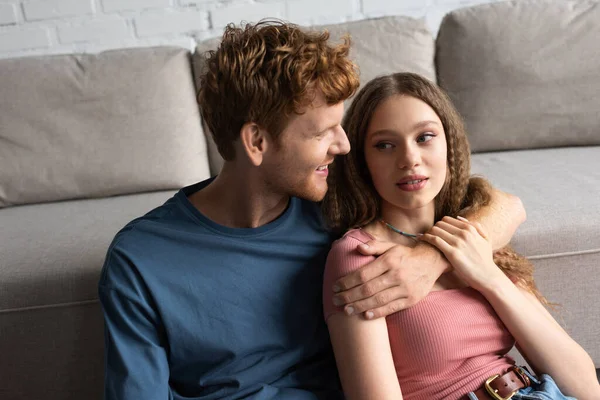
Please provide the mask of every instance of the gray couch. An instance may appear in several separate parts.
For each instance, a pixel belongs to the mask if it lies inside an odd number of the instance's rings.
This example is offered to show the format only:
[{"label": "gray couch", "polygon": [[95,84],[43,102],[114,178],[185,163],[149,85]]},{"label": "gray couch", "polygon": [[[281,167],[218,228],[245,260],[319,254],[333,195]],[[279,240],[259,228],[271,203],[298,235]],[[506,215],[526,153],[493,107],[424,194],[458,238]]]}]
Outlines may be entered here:
[{"label": "gray couch", "polygon": [[[0,314],[0,399],[99,399],[102,395],[103,365],[103,325],[96,287],[107,246],[116,232],[130,220],[163,203],[178,188],[216,174],[222,162],[202,125],[195,101],[194,69],[203,63],[199,52],[216,46],[215,39],[200,43],[195,55],[178,48],[163,47],[105,52],[97,55],[50,56],[0,60]],[[529,217],[514,237],[514,247],[535,262],[537,283],[548,298],[562,305],[556,317],[600,366],[600,313],[597,308],[600,285],[600,128],[600,78],[600,46],[600,7],[597,1],[520,1],[491,4],[454,11],[445,17],[436,40],[420,21],[397,16],[328,26],[334,37],[343,31],[353,34],[353,56],[360,66],[362,82],[380,74],[404,70],[421,73],[445,87],[465,118],[473,150],[473,172],[487,175],[498,187],[522,198]]]}]

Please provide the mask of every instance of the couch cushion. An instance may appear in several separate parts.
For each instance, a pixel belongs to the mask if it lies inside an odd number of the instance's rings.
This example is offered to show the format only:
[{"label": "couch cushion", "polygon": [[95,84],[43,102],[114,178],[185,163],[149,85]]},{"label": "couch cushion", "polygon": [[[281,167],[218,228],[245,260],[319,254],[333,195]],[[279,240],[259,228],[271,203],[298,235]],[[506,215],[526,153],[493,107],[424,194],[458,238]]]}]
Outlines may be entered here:
[{"label": "couch cushion", "polygon": [[70,304],[40,309],[30,309],[13,312],[0,312],[0,352],[2,359],[0,366],[0,374],[3,383],[0,392],[0,399],[89,400],[103,400],[104,366],[103,358],[104,340],[103,316],[99,301],[82,304]]},{"label": "couch cushion", "polygon": [[424,20],[401,16],[388,16],[383,18],[368,19],[339,24],[316,26],[315,29],[327,29],[331,34],[333,40],[338,41],[341,36],[347,33],[351,36],[352,42],[350,56],[359,67],[361,86],[378,76],[398,72],[406,71],[418,73],[434,81],[436,80],[434,61],[435,43],[432,35],[427,28]]},{"label": "couch cushion", "polygon": [[108,246],[117,232],[131,220],[162,204],[172,195],[173,191],[158,192],[99,199],[82,200],[13,207],[0,210],[0,226],[7,229],[0,229],[0,313],[31,307],[36,308],[88,302],[97,299],[97,284]]},{"label": "couch cushion", "polygon": [[0,60],[0,86],[6,95],[0,96],[0,207],[78,198],[97,197],[177,188],[209,177],[205,141],[203,137],[192,78],[189,51],[173,47],[151,48],[109,51],[98,54],[31,57]]},{"label": "couch cushion", "polygon": [[[402,16],[390,16],[379,18],[362,20],[339,24],[312,26],[307,29],[328,30],[331,34],[332,43],[339,43],[341,37],[345,34],[350,34],[352,41],[350,56],[359,67],[361,84],[365,83],[377,76],[402,71],[408,71],[422,74],[435,82],[434,57],[435,48],[433,36],[428,30],[424,21]],[[204,66],[205,52],[211,50],[215,50],[220,42],[220,38],[212,38],[199,43],[193,57],[194,72],[197,78]],[[211,137],[209,138],[209,154],[212,175],[218,174],[223,162]],[[204,126],[206,133],[209,130]]]},{"label": "couch cushion", "polygon": [[458,109],[465,118],[473,151],[483,151],[600,144],[600,121],[598,117],[600,82],[597,78],[600,67],[600,5],[595,1],[526,1],[499,2],[451,11],[442,21],[437,40],[436,64],[439,84],[448,90]]},{"label": "couch cushion", "polygon": [[499,189],[519,196],[523,202],[527,213],[527,219],[517,231],[512,242],[514,248],[532,261],[535,267],[535,278],[540,291],[551,301],[560,305],[553,314],[557,320],[578,343],[589,353],[596,365],[600,368],[600,347],[597,339],[600,328],[600,315],[597,311],[598,303],[598,281],[600,258],[600,209],[597,202],[600,197],[600,146],[584,147],[567,147],[559,149],[542,149],[485,153],[472,155],[472,172],[484,175]]},{"label": "couch cushion", "polygon": [[533,259],[600,252],[600,209],[597,204],[600,197],[600,146],[545,149],[476,154],[472,156],[472,172],[484,175],[498,188],[518,196],[523,201],[527,214],[527,220],[518,230],[513,241],[515,249],[524,255]]}]

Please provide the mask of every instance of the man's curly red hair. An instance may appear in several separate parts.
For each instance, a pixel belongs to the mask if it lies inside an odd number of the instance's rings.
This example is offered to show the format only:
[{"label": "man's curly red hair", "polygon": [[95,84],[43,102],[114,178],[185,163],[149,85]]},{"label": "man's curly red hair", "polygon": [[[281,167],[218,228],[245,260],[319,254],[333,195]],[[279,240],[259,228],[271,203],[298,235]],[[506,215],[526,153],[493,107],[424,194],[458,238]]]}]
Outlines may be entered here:
[{"label": "man's curly red hair", "polygon": [[275,138],[283,131],[293,113],[300,114],[313,100],[317,90],[321,92],[329,105],[337,104],[353,95],[359,84],[357,68],[349,58],[350,39],[346,35],[340,45],[328,45],[329,32],[304,31],[295,25],[278,21],[262,21],[256,24],[248,24],[240,28],[230,24],[226,27],[218,50],[207,52],[204,67],[200,77],[198,100],[204,120],[212,134],[221,156],[226,160],[234,159],[234,143],[238,138],[242,127],[245,123],[254,122]]}]

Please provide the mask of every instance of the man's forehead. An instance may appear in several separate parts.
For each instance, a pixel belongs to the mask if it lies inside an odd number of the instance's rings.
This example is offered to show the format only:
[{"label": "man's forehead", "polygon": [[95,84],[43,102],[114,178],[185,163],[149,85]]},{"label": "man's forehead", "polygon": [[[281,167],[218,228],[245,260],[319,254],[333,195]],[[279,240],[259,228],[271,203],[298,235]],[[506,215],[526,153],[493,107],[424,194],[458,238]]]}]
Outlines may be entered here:
[{"label": "man's forehead", "polygon": [[341,116],[336,113],[333,107],[328,107],[326,106],[321,108],[313,110],[313,112],[307,112],[304,118],[300,118],[304,123],[305,129],[314,132],[321,132],[330,128],[340,123],[341,121]]},{"label": "man's forehead", "polygon": [[327,104],[327,102],[321,91],[317,91],[313,95],[312,101],[292,116],[289,122],[294,122],[298,125],[302,125],[303,130],[313,132],[315,133],[323,131],[335,125],[340,123],[343,112],[343,104],[341,110],[337,109],[339,105],[333,105]]}]

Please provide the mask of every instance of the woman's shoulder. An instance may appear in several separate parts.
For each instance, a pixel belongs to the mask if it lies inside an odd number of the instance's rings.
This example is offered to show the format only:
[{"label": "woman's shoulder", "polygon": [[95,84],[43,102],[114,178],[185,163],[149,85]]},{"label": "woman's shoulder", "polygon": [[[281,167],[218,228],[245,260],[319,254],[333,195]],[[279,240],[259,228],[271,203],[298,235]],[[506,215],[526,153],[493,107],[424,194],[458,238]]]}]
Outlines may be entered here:
[{"label": "woman's shoulder", "polygon": [[356,269],[365,264],[373,260],[374,256],[367,256],[360,253],[357,248],[358,245],[366,243],[371,240],[373,240],[373,237],[363,230],[359,228],[347,231],[341,238],[335,241],[332,245],[328,255],[327,266],[328,268],[339,269],[343,269],[347,272]]},{"label": "woman's shoulder", "polygon": [[351,229],[346,232],[342,237],[334,242],[333,246],[344,246],[350,244],[355,246],[359,244],[363,244],[369,241],[374,240],[374,237],[361,228],[354,228],[356,229]]}]

